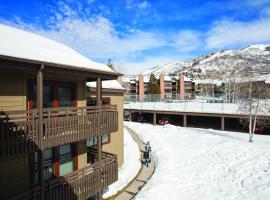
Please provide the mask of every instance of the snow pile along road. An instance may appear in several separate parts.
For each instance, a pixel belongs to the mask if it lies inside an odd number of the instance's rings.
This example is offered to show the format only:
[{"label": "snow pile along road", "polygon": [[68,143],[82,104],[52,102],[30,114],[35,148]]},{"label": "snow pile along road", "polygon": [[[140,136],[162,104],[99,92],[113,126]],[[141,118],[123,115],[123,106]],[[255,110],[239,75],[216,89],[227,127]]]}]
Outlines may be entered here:
[{"label": "snow pile along road", "polygon": [[255,135],[255,143],[248,143],[248,134],[232,132],[219,131],[208,129],[183,128],[170,125],[166,126],[155,126],[148,124],[142,124],[131,122],[126,122],[126,125],[133,130],[145,141],[150,141],[153,151],[154,159],[156,159],[156,170],[152,177],[146,185],[137,196],[136,199],[159,200],[169,199],[176,200],[180,199],[185,200],[219,200],[223,199],[229,200],[233,199],[237,200],[248,199],[253,200],[259,199],[263,200],[270,199],[270,136]]},{"label": "snow pile along road", "polygon": [[122,189],[136,176],[140,169],[141,165],[140,156],[140,152],[139,148],[137,144],[133,139],[130,134],[125,128],[124,130],[124,162],[118,173],[118,181],[109,186],[109,190],[104,194],[103,193],[103,198],[107,198],[115,194]]}]

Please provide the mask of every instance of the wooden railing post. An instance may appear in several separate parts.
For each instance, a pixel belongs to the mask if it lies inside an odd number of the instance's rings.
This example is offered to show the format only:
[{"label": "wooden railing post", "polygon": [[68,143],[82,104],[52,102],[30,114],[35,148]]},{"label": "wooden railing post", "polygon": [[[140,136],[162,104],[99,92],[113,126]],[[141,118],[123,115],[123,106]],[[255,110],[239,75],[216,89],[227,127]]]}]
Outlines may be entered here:
[{"label": "wooden railing post", "polygon": [[43,160],[43,75],[44,65],[41,65],[41,66],[37,74],[37,100],[38,118],[39,122],[38,127],[38,145],[39,165],[39,175],[40,193],[40,199],[43,200],[44,200],[44,178],[43,167],[44,169]]},{"label": "wooden railing post", "polygon": [[[98,109],[98,129],[98,133],[101,133],[101,110],[102,94],[101,95],[102,89],[102,85],[101,78],[99,77],[96,82],[96,105]],[[99,161],[99,163],[102,159],[102,138],[101,134],[98,134],[97,139],[97,161]],[[101,184],[99,186],[98,197],[96,197],[100,200],[102,199]],[[101,179],[101,177],[98,178]],[[100,180],[99,180],[100,182],[102,181]],[[100,168],[99,170],[101,170]]]}]

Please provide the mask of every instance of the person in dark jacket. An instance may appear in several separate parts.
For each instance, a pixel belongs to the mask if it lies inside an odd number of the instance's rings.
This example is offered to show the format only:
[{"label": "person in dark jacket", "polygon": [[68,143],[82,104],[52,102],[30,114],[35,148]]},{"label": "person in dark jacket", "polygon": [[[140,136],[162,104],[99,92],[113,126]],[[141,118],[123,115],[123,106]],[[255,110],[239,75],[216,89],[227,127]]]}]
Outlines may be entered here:
[{"label": "person in dark jacket", "polygon": [[143,154],[143,161],[146,167],[148,167],[150,160],[150,158],[149,151],[145,151]]}]

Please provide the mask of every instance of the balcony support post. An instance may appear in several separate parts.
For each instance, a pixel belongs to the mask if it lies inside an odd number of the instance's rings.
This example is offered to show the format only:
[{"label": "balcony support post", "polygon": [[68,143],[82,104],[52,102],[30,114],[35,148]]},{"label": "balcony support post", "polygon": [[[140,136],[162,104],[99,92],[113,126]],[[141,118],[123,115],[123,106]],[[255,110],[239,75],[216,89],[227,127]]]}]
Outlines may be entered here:
[{"label": "balcony support post", "polygon": [[225,118],[223,117],[221,117],[221,130],[224,131],[225,129]]},{"label": "balcony support post", "polygon": [[187,127],[187,115],[183,115],[183,127]]},{"label": "balcony support post", "polygon": [[39,176],[40,194],[40,199],[43,200],[44,200],[44,175],[43,170],[44,166],[43,161],[43,77],[44,65],[41,65],[41,66],[37,74],[37,101],[38,117],[39,121],[38,134],[38,142],[37,140],[38,145],[36,146],[38,146],[39,166]]},{"label": "balcony support post", "polygon": [[129,120],[131,123],[132,119],[132,113],[130,109],[129,111]]},{"label": "balcony support post", "polygon": [[[102,84],[100,76],[96,81],[96,105],[98,108],[98,128],[100,132],[104,130],[101,129],[101,113],[102,95]],[[100,133],[97,137],[97,161],[101,161],[102,159],[102,137]],[[100,200],[102,199],[102,195],[101,188],[99,188],[99,193],[98,191],[97,199]]]},{"label": "balcony support post", "polygon": [[154,112],[153,115],[153,124],[155,127],[156,123],[156,112]]}]

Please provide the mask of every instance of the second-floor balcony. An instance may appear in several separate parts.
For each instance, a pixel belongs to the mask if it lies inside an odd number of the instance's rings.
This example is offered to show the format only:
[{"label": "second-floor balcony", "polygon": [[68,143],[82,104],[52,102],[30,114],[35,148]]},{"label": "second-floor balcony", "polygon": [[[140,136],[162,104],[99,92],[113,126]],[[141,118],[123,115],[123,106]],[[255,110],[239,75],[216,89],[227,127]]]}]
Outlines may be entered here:
[{"label": "second-floor balcony", "polygon": [[108,106],[94,107],[82,107],[60,108],[49,108],[43,109],[42,118],[40,118],[39,113],[37,109],[20,111],[0,111],[0,156],[7,156],[24,152],[40,150],[78,141],[80,141],[106,133],[112,133],[118,131],[118,114],[117,107],[113,105]]}]

